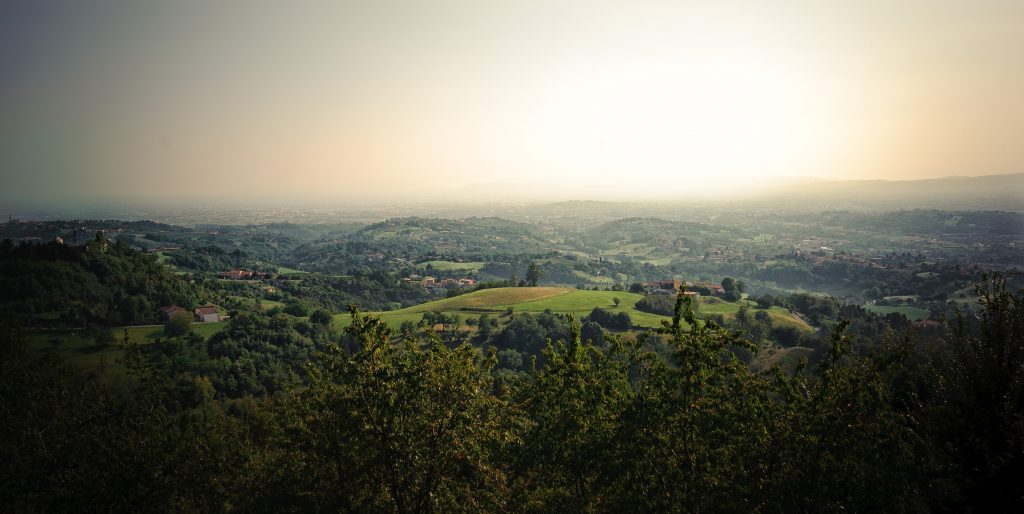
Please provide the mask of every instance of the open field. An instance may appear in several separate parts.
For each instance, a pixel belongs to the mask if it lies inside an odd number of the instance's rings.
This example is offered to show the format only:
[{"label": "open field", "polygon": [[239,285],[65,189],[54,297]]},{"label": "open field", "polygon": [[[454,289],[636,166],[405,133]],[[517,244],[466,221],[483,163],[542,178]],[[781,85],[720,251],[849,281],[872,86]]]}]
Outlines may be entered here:
[{"label": "open field", "polygon": [[296,269],[286,267],[282,266],[277,266],[277,274],[303,274],[308,272]]},{"label": "open field", "polygon": [[[265,312],[272,309],[285,306],[282,302],[273,300],[261,299],[260,301],[261,311]],[[229,296],[230,299],[255,307],[256,299],[242,296]]]},{"label": "open field", "polygon": [[549,287],[521,288],[506,287],[486,289],[451,298],[444,299],[413,306],[394,312],[398,313],[409,312],[407,313],[432,311],[436,312],[455,311],[478,309],[495,310],[505,310],[506,306],[546,299],[566,294],[574,290],[566,288]]},{"label": "open field", "polygon": [[612,278],[607,276],[597,276],[593,275],[580,271],[574,271],[574,275],[578,277],[587,283],[594,284],[602,284],[610,286],[616,281]]},{"label": "open field", "polygon": [[777,365],[787,374],[792,374],[800,360],[806,357],[810,357],[814,350],[811,348],[797,346],[787,348],[773,347],[762,349],[755,358],[752,367],[755,370],[765,370]]},{"label": "open field", "polygon": [[[426,303],[399,310],[375,313],[393,328],[397,328],[405,321],[419,322],[423,312],[441,312],[469,317],[487,313],[500,316],[511,307],[515,313],[539,313],[549,309],[555,313],[572,314],[580,319],[588,314],[597,306],[612,312],[627,312],[636,326],[650,328],[661,327],[661,321],[667,317],[637,310],[633,308],[643,295],[621,291],[593,291],[551,287],[531,288],[500,288],[486,289],[455,297]],[[741,304],[721,301],[717,299],[703,299],[700,305],[700,311],[706,314],[717,313],[731,318],[739,309]],[[776,325],[791,325],[808,332],[814,330],[782,307],[772,307],[769,311]],[[340,329],[350,323],[349,314],[335,315],[335,326]],[[616,307],[613,298],[619,298],[620,304]]]},{"label": "open field", "polygon": [[416,267],[419,269],[425,269],[429,264],[432,269],[440,271],[467,271],[478,272],[488,263],[482,262],[456,262],[450,261],[437,260],[433,261],[429,261],[417,264]]},{"label": "open field", "polygon": [[914,321],[926,319],[930,316],[930,311],[921,308],[910,306],[893,306],[871,305],[866,305],[865,309],[871,312],[882,315],[892,313],[899,313]]},{"label": "open field", "polygon": [[[70,365],[87,373],[94,373],[108,379],[115,379],[123,376],[126,369],[118,362],[125,352],[124,338],[127,333],[128,342],[144,346],[154,343],[157,338],[166,339],[162,325],[146,325],[142,326],[114,327],[110,330],[116,342],[108,344],[98,344],[81,329],[34,330],[28,336],[30,350],[40,353],[59,351],[64,360]],[[221,330],[228,322],[209,322],[207,323],[193,323],[192,331],[205,338]]]}]

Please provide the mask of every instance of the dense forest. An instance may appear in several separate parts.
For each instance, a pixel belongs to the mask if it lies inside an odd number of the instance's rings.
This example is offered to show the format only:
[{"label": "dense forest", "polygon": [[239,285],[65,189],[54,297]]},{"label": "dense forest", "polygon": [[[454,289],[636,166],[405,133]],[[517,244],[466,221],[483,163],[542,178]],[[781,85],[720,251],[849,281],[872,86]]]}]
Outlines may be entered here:
[{"label": "dense forest", "polygon": [[[643,511],[956,511],[1017,510],[1023,505],[1024,429],[1024,309],[1013,249],[1019,216],[1007,213],[912,211],[903,216],[823,213],[823,225],[809,232],[796,229],[807,217],[770,216],[744,224],[629,217],[579,227],[491,218],[398,218],[367,224],[205,226],[188,228],[149,222],[86,221],[6,224],[19,241],[0,243],[0,307],[4,311],[0,389],[0,500],[11,511],[433,511],[600,512]],[[825,245],[880,246],[907,238],[907,251],[846,252]],[[193,321],[190,311],[201,304],[217,307],[218,322]],[[165,321],[157,309],[174,305],[185,313]],[[250,274],[242,279],[223,276],[234,267]],[[975,234],[981,243],[955,243]]]},{"label": "dense forest", "polygon": [[98,232],[95,240],[82,246],[72,246],[54,242],[42,244],[25,243],[14,245],[8,238],[0,242],[0,309],[6,317],[55,326],[78,326],[92,324],[113,325],[155,323],[157,309],[162,306],[176,304],[189,308],[197,306],[207,295],[203,288],[196,288],[151,257],[133,250],[124,241],[112,242]]},{"label": "dense forest", "polygon": [[[498,351],[468,344],[450,345],[415,330],[398,336],[377,318],[351,310],[352,323],[339,335],[325,325],[289,326],[284,319],[232,321],[232,328],[208,341],[187,338],[167,345],[157,358],[136,348],[125,357],[130,377],[117,385],[72,373],[54,353],[39,359],[27,351],[23,331],[5,321],[0,369],[0,496],[8,510],[329,511],[431,512],[468,511],[1015,511],[1024,501],[1024,348],[1024,298],[995,277],[978,285],[982,310],[950,320],[946,346],[921,347],[910,334],[888,333],[867,352],[854,349],[843,322],[833,329],[824,359],[787,375],[777,368],[755,373],[738,358],[736,348],[755,353],[759,348],[737,332],[697,318],[687,297],[678,295],[673,317],[657,335],[670,350],[666,359],[638,340],[607,333],[599,344],[582,338],[579,322],[568,319],[563,336],[546,343],[538,360],[517,374],[498,374]],[[198,350],[230,357],[231,366],[248,366],[244,352],[269,353],[292,346],[282,336],[304,333],[314,344],[290,358],[302,368],[269,372],[263,394],[216,400],[208,374],[188,369],[188,354]]]}]

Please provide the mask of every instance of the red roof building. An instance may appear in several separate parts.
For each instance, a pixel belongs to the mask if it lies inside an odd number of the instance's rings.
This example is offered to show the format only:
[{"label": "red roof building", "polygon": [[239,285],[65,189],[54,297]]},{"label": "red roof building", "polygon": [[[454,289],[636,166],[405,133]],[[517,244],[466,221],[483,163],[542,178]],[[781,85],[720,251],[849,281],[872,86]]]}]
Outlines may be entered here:
[{"label": "red roof building", "polygon": [[215,322],[220,320],[217,308],[214,306],[202,306],[195,309],[194,312],[196,321],[201,322]]},{"label": "red roof building", "polygon": [[252,276],[252,272],[246,270],[240,269],[232,269],[232,270],[219,273],[219,277],[227,279],[243,279]]}]

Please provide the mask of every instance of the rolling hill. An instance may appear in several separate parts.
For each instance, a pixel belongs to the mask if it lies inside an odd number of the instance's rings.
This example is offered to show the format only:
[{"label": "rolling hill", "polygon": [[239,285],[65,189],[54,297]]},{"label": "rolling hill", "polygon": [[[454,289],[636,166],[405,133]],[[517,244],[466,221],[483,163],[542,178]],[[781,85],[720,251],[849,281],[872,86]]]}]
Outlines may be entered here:
[{"label": "rolling hill", "polygon": [[[399,310],[373,313],[379,316],[395,330],[405,321],[419,322],[424,312],[440,312],[448,314],[458,314],[465,318],[483,314],[502,315],[510,308],[516,313],[539,313],[549,309],[555,313],[572,314],[579,320],[598,306],[614,313],[627,312],[637,327],[657,328],[666,317],[637,310],[634,305],[644,296],[622,291],[595,291],[556,287],[519,288],[495,288],[481,290],[459,296],[426,303]],[[704,314],[721,314],[729,318],[739,310],[741,304],[707,299],[700,302],[700,312]],[[791,325],[808,332],[813,331],[811,327],[791,314],[788,310],[780,307],[772,307],[768,311],[776,325]],[[350,324],[350,315],[343,314],[335,316],[335,327],[341,328]],[[620,298],[619,306],[615,305],[614,298]]]}]

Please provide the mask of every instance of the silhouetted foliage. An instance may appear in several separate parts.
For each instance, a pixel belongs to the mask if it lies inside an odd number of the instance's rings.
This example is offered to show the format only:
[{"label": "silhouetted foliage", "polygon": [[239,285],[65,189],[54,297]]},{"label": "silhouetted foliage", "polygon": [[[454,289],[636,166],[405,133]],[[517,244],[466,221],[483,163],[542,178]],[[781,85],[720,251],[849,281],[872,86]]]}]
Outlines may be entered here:
[{"label": "silhouetted foliage", "polygon": [[[621,512],[1018,511],[1022,506],[1021,477],[1024,292],[1009,292],[1000,279],[988,279],[979,286],[982,310],[954,321],[947,343],[920,349],[912,334],[886,336],[868,352],[859,352],[846,321],[834,325],[820,364],[785,374],[778,368],[756,373],[736,356],[738,349],[756,354],[758,347],[739,332],[695,315],[691,297],[676,296],[672,320],[641,338],[604,333],[595,319],[581,326],[570,316],[520,314],[487,340],[498,348],[443,344],[435,336],[410,330],[398,337],[380,318],[350,311],[351,323],[340,338],[330,332],[326,311],[298,324],[289,316],[241,312],[208,341],[189,333],[151,353],[132,345],[124,358],[128,377],[118,385],[73,373],[51,352],[30,351],[21,332],[7,322],[0,331],[0,500],[11,511],[342,511],[421,512],[442,511]],[[743,324],[767,323],[759,310],[738,317]],[[666,347],[669,359],[651,350]],[[476,326],[492,325],[482,315]]]}]

